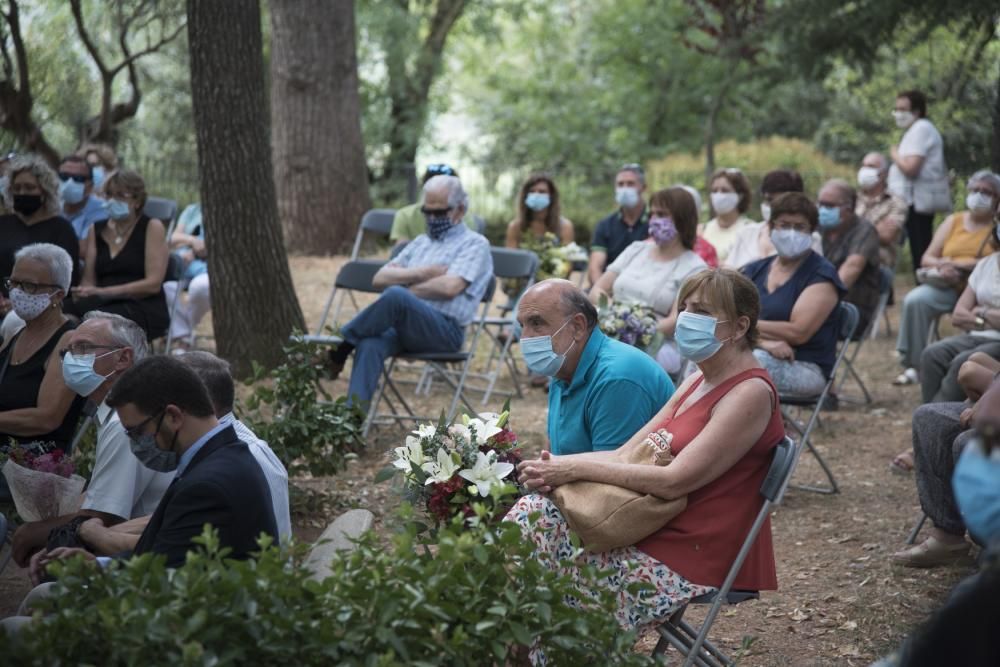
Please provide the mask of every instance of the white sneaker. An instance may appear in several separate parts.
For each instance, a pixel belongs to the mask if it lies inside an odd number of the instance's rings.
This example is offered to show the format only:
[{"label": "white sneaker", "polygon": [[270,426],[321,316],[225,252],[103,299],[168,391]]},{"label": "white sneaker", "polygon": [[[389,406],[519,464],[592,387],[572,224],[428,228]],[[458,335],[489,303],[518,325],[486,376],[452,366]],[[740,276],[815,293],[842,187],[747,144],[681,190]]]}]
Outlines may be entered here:
[{"label": "white sneaker", "polygon": [[919,383],[919,374],[915,368],[907,368],[904,372],[897,376],[893,382],[894,385],[910,385]]}]

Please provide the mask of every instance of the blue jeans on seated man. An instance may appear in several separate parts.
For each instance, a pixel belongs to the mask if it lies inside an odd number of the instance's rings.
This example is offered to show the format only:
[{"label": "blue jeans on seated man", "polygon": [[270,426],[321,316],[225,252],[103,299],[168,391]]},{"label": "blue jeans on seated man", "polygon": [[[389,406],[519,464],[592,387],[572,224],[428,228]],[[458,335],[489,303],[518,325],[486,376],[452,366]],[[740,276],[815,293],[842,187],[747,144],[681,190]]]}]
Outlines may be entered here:
[{"label": "blue jeans on seated man", "polygon": [[366,407],[375,392],[386,358],[404,352],[456,352],[461,348],[464,337],[464,328],[457,320],[440,312],[402,286],[392,286],[385,290],[378,300],[363,310],[341,329],[341,334],[347,342],[355,346],[354,361],[349,384],[348,396],[351,402],[359,401]]}]

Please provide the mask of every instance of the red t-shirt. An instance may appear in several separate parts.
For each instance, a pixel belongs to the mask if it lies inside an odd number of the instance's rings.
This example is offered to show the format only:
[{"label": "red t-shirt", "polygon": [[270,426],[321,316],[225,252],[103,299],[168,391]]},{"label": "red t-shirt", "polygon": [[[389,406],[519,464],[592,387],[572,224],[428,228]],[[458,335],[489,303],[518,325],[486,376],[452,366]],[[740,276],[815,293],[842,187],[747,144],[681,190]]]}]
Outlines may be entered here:
[{"label": "red t-shirt", "polygon": [[[699,434],[708,422],[715,405],[737,384],[751,378],[762,378],[774,390],[775,406],[770,420],[760,438],[738,462],[714,481],[688,494],[688,503],[685,510],[657,532],[636,544],[638,548],[660,561],[692,583],[720,587],[764,501],[759,492],[773,458],[773,450],[785,434],[776,391],[766,371],[756,368],[739,373],[721,384],[678,415],[676,411],[656,428],[666,428],[673,436],[671,451],[676,456]],[[776,590],[777,584],[769,516],[765,521],[733,585],[736,590]],[[681,405],[703,380],[700,376],[676,404]]]}]

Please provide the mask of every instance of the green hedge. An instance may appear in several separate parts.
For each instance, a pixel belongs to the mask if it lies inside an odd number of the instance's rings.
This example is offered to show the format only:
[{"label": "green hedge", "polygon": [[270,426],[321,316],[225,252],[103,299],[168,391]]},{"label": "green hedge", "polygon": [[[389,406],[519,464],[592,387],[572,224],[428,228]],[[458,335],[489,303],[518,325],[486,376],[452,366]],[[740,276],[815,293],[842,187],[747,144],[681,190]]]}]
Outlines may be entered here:
[{"label": "green hedge", "polygon": [[[81,560],[54,566],[62,590],[46,602],[48,614],[27,627],[7,649],[6,665],[276,665],[505,665],[520,647],[537,642],[552,664],[651,665],[651,659],[631,652],[635,634],[622,632],[612,616],[614,598],[602,593],[576,610],[565,603],[576,594],[572,583],[536,559],[517,525],[504,525],[466,530],[454,525],[438,531],[436,555],[419,544],[415,526],[395,536],[387,546],[368,533],[353,553],[335,558],[329,579],[313,582],[301,564],[303,547],[292,547],[293,556],[267,545],[255,561],[228,561],[209,530],[200,540],[205,549],[190,553],[186,565],[170,572],[161,558],[146,554],[101,573]],[[584,581],[600,575],[593,570],[583,571]]]}]

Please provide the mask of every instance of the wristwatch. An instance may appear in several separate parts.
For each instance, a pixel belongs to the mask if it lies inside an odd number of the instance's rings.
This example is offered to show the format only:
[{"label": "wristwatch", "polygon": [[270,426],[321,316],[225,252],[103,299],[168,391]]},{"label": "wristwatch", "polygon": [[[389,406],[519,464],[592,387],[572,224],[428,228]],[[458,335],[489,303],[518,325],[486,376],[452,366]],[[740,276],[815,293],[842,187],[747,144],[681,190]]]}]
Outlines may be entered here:
[{"label": "wristwatch", "polygon": [[982,315],[976,315],[974,322],[977,329],[982,331],[986,325],[986,321]]}]

